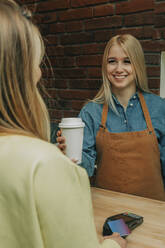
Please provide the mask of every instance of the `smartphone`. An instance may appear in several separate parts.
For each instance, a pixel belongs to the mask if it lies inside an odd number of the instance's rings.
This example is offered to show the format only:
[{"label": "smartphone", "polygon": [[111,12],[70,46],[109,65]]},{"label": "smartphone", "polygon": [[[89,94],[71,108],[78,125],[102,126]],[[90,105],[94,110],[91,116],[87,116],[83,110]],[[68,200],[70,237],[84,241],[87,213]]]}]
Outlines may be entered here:
[{"label": "smartphone", "polygon": [[[120,234],[120,236],[124,238],[129,235],[131,231],[130,231],[128,227],[125,223],[123,219],[119,219],[115,220],[110,220],[107,222],[108,228],[108,232],[109,234],[107,235],[110,235],[114,233],[115,232],[121,233]],[[107,228],[106,229],[107,231]]]},{"label": "smartphone", "polygon": [[124,212],[126,213],[123,213],[108,217],[105,221],[104,225],[103,226],[103,236],[110,235],[114,232],[118,232],[124,238],[126,238],[131,232],[134,229],[138,226],[143,222],[143,217],[139,215],[132,213],[128,212]]}]

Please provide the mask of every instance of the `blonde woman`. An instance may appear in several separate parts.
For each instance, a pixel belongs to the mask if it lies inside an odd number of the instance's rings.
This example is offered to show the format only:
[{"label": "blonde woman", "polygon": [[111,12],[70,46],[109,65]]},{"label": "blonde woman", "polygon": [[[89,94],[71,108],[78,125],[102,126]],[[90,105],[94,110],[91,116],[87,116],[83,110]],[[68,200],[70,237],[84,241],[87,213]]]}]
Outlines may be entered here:
[{"label": "blonde woman", "polygon": [[[161,200],[165,200],[165,101],[158,96],[150,93],[148,88],[144,55],[140,42],[136,38],[129,34],[114,36],[107,44],[103,56],[102,71],[103,83],[96,97],[82,108],[79,115],[85,123],[82,162],[81,166],[87,170],[89,177],[92,177],[92,183],[99,187],[156,199]],[[63,152],[66,146],[64,137],[60,137],[61,133],[59,131],[57,140],[60,148]],[[95,165],[98,166],[95,172]]]},{"label": "blonde woman", "polygon": [[143,51],[139,41],[130,34],[114,36],[107,44],[103,58],[102,69],[103,83],[100,90],[94,99],[83,107],[79,115],[85,123],[82,166],[87,170],[89,176],[93,176],[95,164],[97,164],[96,179],[96,185],[99,187],[156,199],[165,200],[165,193],[163,179],[165,184],[165,102],[160,97],[149,92],[147,82],[146,70]]},{"label": "blonde woman", "polygon": [[126,242],[117,234],[105,240],[100,245],[98,242],[92,213],[92,209],[88,179],[84,169],[78,167],[68,159],[53,145],[49,143],[49,120],[46,108],[37,88],[37,83],[41,76],[41,71],[39,67],[44,53],[44,49],[43,42],[37,27],[33,25],[29,12],[21,8],[12,0],[0,0],[0,221],[0,243],[2,248],[52,248],[57,247],[64,248],[68,247],[75,248],[87,248],[106,247],[113,248],[126,247]]}]

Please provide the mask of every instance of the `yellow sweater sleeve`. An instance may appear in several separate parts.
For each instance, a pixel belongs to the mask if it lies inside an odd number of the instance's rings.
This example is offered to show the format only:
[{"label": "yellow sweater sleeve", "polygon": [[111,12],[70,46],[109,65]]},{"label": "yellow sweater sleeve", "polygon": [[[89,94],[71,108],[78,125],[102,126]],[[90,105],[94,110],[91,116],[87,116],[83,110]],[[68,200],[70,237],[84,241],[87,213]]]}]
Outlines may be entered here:
[{"label": "yellow sweater sleeve", "polygon": [[47,248],[89,248],[96,248],[100,247],[105,248],[117,248],[121,247],[113,240],[106,240],[100,245],[98,241],[93,217],[93,213],[90,190],[89,181],[85,170],[73,163],[59,152],[55,152],[55,154],[48,159],[41,161],[37,167],[34,179],[34,194],[39,222],[40,227],[43,238],[44,247]]}]

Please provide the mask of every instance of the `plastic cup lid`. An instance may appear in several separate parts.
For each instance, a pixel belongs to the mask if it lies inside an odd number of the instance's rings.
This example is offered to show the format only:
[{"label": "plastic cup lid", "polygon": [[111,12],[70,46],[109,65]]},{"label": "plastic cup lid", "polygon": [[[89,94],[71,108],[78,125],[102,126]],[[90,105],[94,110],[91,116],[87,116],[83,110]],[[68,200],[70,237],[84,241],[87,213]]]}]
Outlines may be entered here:
[{"label": "plastic cup lid", "polygon": [[62,118],[61,123],[59,123],[59,127],[62,128],[73,128],[84,127],[85,125],[85,123],[81,121],[83,120],[80,118]]}]

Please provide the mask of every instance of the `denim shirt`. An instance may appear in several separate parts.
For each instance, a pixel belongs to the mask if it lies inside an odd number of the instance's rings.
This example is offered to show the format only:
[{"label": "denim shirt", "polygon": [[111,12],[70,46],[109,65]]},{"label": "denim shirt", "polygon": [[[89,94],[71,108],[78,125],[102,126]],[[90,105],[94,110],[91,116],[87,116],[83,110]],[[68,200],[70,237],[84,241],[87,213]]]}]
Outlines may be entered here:
[{"label": "denim shirt", "polygon": [[[94,171],[97,153],[96,152],[96,137],[99,127],[101,123],[103,104],[93,103],[95,102],[89,102],[81,110],[79,115],[82,119],[85,124],[84,133],[83,147],[82,162],[81,166],[85,168],[89,176],[92,176]],[[123,107],[113,95],[115,105],[117,110],[119,114],[116,114],[109,106],[107,121],[106,126],[109,131],[114,133],[125,132],[141,131],[147,129],[146,123],[138,95],[137,93],[130,98],[126,111]],[[162,175],[165,184],[165,100],[155,94],[143,92],[144,97],[146,102],[151,119],[153,127],[155,131],[159,145],[160,155],[162,170]]]}]

